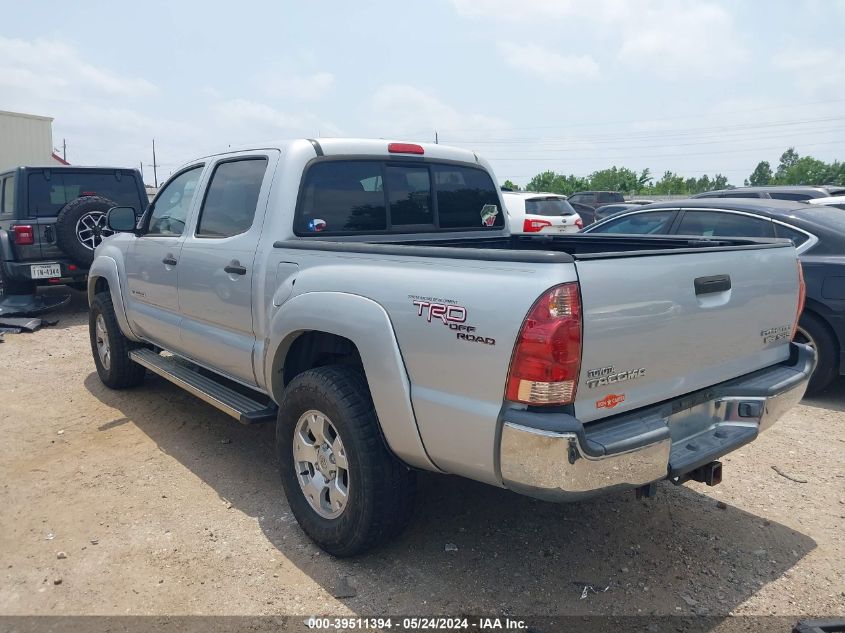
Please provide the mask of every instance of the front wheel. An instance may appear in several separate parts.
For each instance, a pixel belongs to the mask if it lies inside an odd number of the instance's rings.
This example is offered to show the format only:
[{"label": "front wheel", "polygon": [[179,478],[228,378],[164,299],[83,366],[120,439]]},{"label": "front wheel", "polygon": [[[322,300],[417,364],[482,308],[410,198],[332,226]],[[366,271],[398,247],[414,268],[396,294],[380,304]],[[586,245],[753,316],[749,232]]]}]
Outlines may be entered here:
[{"label": "front wheel", "polygon": [[382,438],[366,380],[357,368],[346,366],[327,366],[306,371],[294,378],[285,390],[279,410],[276,434],[276,443],[282,483],[292,512],[307,535],[321,548],[334,556],[345,557],[361,553],[399,533],[407,524],[412,511],[416,487],[416,475],[389,452]]},{"label": "front wheel", "polygon": [[110,295],[107,291],[96,295],[90,305],[89,318],[89,333],[92,351],[97,372],[102,382],[107,386],[114,389],[122,389],[140,384],[144,378],[145,368],[130,359],[129,352],[135,345],[124,336],[119,327]]}]

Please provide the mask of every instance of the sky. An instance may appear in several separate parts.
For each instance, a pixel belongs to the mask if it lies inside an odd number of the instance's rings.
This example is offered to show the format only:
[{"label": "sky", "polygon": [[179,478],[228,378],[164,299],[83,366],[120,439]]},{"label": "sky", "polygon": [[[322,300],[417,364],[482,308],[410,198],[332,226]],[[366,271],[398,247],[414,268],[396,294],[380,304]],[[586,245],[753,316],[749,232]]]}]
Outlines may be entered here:
[{"label": "sky", "polygon": [[145,181],[153,183],[151,141],[156,141],[159,182],[191,158],[231,147],[283,138],[341,136],[435,141],[469,148],[490,159],[499,182],[509,179],[521,185],[545,169],[580,176],[614,165],[660,174],[669,169],[688,177],[719,172],[739,186],[761,159],[775,164],[787,146],[827,161],[845,160],[845,40],[841,37],[845,0],[427,0],[287,2],[282,0],[101,2],[97,1],[0,2],[0,70],[0,109],[52,116],[54,146],[65,142],[70,163],[144,166]]}]

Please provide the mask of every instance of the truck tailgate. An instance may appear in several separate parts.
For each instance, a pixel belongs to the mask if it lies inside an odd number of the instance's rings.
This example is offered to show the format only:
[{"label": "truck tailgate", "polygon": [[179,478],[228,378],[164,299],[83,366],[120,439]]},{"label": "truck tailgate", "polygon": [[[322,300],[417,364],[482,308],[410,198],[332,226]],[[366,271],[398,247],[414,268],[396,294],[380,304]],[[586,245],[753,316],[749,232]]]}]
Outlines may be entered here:
[{"label": "truck tailgate", "polygon": [[585,423],[681,395],[772,365],[787,358],[791,328],[796,316],[799,282],[796,256],[793,247],[764,246],[653,255],[614,256],[606,258],[583,258],[576,261],[583,307],[583,340],[581,369],[575,404],[576,416]]}]

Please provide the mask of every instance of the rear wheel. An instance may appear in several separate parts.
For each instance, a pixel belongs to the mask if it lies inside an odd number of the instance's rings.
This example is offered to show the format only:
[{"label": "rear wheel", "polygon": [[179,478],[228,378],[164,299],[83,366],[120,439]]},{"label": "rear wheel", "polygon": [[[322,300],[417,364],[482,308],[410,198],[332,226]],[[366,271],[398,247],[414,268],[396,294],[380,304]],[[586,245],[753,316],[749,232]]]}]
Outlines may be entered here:
[{"label": "rear wheel", "polygon": [[416,475],[389,452],[382,438],[366,380],[358,368],[346,366],[327,366],[306,371],[295,377],[286,388],[279,410],[276,440],[281,479],[292,512],[307,535],[326,552],[339,557],[351,556],[365,551],[397,534],[405,527],[411,515],[416,487]]},{"label": "rear wheel", "polygon": [[92,351],[97,372],[102,382],[107,386],[114,389],[121,389],[141,384],[146,370],[129,358],[129,351],[137,345],[125,337],[121,331],[117,322],[110,294],[105,292],[96,295],[90,306],[89,319],[89,333]]},{"label": "rear wheel", "polygon": [[817,355],[817,365],[810,379],[806,393],[811,396],[825,389],[836,377],[838,373],[838,362],[840,351],[835,338],[821,318],[810,312],[805,311],[801,316],[795,338],[795,342],[806,344],[813,348]]}]

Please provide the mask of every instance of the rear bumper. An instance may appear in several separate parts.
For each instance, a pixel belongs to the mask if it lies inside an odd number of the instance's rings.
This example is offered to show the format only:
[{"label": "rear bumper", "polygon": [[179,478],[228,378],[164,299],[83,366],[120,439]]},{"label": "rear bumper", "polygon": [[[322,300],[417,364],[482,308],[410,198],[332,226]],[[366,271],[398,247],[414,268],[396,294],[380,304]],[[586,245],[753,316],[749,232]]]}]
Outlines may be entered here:
[{"label": "rear bumper", "polygon": [[[0,265],[4,266],[4,271],[8,278],[19,281],[26,281],[30,280],[38,284],[45,285],[59,283],[84,281],[87,277],[88,270],[87,267],[81,267],[71,260],[59,258],[60,259],[38,260],[21,262],[7,261],[0,261]],[[61,275],[58,282],[49,280],[45,278],[36,279],[32,279],[31,270],[31,265],[56,264],[57,262],[60,266],[61,270]],[[71,265],[75,268],[71,271]]]},{"label": "rear bumper", "polygon": [[676,479],[752,441],[802,399],[816,361],[815,353],[808,347],[791,343],[789,361],[656,405],[585,425],[568,414],[509,409],[503,411],[499,458],[502,482],[510,490],[552,501],[571,501],[609,491],[629,489],[667,478]]}]

